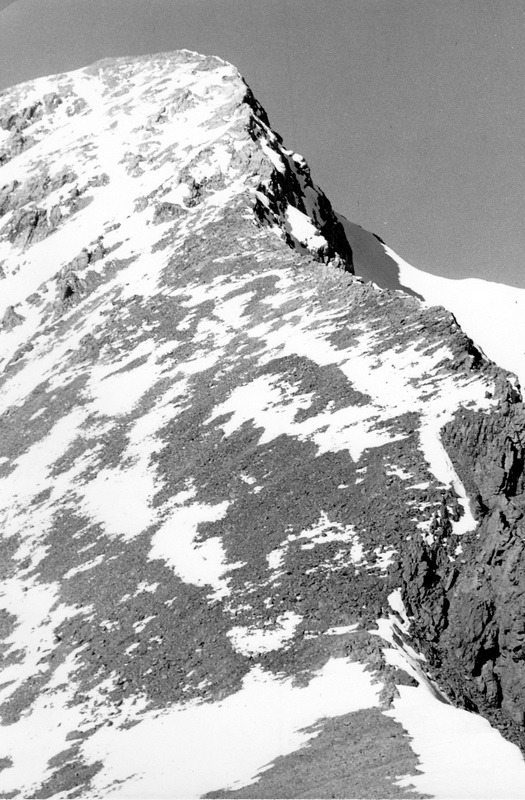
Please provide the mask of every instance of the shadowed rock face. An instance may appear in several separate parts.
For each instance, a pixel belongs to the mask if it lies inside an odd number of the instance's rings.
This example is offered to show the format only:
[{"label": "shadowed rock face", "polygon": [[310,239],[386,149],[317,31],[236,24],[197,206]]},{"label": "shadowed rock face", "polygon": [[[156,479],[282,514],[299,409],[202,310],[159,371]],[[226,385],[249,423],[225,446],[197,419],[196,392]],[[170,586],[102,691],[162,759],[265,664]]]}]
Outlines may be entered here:
[{"label": "shadowed rock face", "polygon": [[[353,251],[324,193],[314,184],[303,158],[285,147],[236,70],[223,61],[184,51],[147,58],[108,60],[85,70],[16,87],[2,96],[3,166],[0,172],[1,347],[0,484],[3,671],[0,713],[6,735],[0,757],[0,791],[6,796],[219,796],[273,797],[338,796],[398,797],[447,796],[466,763],[460,745],[444,733],[461,722],[485,763],[468,761],[465,780],[496,797],[499,787],[525,787],[515,748],[447,701],[475,705],[515,738],[519,733],[522,630],[506,599],[519,597],[523,411],[506,373],[486,360],[444,308],[424,308],[416,297],[367,285],[353,275]],[[12,138],[21,135],[32,144],[15,153]]]}]

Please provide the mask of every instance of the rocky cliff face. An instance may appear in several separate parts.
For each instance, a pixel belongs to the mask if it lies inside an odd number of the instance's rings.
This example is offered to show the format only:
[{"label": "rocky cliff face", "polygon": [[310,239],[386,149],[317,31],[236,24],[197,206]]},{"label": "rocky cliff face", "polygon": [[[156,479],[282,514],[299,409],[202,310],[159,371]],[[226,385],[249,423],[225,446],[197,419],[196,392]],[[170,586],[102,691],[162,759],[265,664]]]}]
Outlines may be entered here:
[{"label": "rocky cliff face", "polygon": [[488,418],[473,412],[462,411],[443,429],[443,440],[459,475],[468,489],[477,513],[478,527],[463,539],[460,561],[452,565],[447,557],[447,520],[441,520],[432,545],[421,544],[405,555],[401,575],[404,596],[417,621],[416,636],[456,703],[483,712],[523,746],[524,713],[523,628],[523,481],[525,416],[522,405],[512,392],[499,411]]},{"label": "rocky cliff face", "polygon": [[485,359],[446,309],[425,307],[416,297],[367,285],[353,274],[351,247],[337,218],[300,156],[286,149],[236,70],[224,62],[185,51],[148,58],[115,60],[11,89],[1,97],[0,239],[1,289],[0,501],[3,586],[0,787],[4,797],[213,796],[446,797],[466,786],[479,796],[525,791],[525,768],[518,750],[478,717],[454,706],[476,706],[515,736],[520,727],[521,626],[511,605],[519,596],[523,424],[520,398],[509,375]]}]

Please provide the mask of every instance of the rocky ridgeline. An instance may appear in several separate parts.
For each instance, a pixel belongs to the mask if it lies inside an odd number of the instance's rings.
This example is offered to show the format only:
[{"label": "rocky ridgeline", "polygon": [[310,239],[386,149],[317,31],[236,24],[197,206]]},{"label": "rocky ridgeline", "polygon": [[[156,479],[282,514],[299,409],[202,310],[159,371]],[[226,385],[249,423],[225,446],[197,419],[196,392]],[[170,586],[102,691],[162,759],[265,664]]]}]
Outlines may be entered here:
[{"label": "rocky ridgeline", "polygon": [[[0,793],[7,797],[108,796],[112,791],[157,797],[169,786],[182,796],[319,796],[319,787],[332,796],[416,797],[430,794],[424,757],[402,708],[407,690],[478,708],[515,739],[521,733],[522,642],[520,588],[523,411],[507,374],[486,360],[444,308],[428,308],[400,291],[384,291],[355,277],[344,231],[301,157],[286,148],[237,71],[221,60],[185,51],[148,58],[119,59],[16,87],[1,96],[0,241],[0,361],[0,568],[2,579],[0,716],[6,733],[0,764]],[[286,706],[293,724],[285,747],[275,735],[275,719]],[[409,642],[427,655],[409,654]]]}]

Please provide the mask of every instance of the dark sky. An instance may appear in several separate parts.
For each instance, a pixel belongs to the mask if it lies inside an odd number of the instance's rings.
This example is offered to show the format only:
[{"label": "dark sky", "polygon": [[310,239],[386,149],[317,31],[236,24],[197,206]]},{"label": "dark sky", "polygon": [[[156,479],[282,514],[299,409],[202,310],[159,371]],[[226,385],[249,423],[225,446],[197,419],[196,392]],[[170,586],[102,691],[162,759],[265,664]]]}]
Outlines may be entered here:
[{"label": "dark sky", "polygon": [[0,88],[42,74],[79,67],[103,56],[153,52],[184,47],[221,56],[238,66],[287,144],[307,157],[315,179],[324,189],[339,212],[377,233],[413,265],[451,277],[477,276],[525,286],[525,219],[523,197],[525,178],[524,112],[525,60],[525,4],[524,0],[239,0],[17,0],[0,2]]}]

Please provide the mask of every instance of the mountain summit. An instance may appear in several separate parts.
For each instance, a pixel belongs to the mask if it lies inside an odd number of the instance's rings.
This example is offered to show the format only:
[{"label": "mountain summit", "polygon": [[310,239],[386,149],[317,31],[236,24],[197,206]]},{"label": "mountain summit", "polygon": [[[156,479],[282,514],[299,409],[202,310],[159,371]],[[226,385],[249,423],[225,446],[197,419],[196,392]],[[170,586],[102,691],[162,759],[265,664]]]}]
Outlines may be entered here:
[{"label": "mountain summit", "polygon": [[0,295],[1,301],[0,514],[2,521],[2,645],[0,789],[1,797],[330,797],[517,796],[525,792],[525,765],[516,744],[523,744],[523,478],[525,417],[514,377],[487,359],[448,312],[398,290],[383,290],[354,275],[352,249],[341,223],[301,156],[286,148],[235,68],[219,59],[185,52],[104,61],[86,69],[17,86],[0,95]]}]

